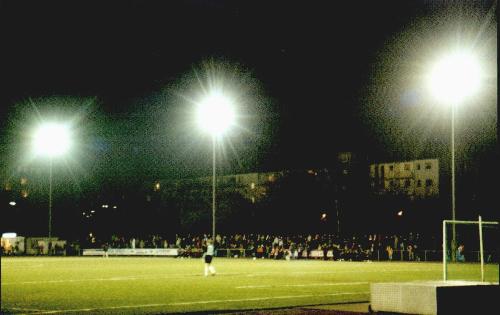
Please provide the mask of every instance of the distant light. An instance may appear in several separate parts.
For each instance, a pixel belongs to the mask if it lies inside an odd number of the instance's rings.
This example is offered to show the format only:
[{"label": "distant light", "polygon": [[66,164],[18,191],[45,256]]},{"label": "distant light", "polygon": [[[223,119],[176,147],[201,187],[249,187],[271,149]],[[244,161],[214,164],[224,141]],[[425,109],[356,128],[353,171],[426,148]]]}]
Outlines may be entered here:
[{"label": "distant light", "polygon": [[399,211],[397,214],[398,216],[402,216],[403,214],[403,210]]},{"label": "distant light", "polygon": [[52,157],[61,155],[65,153],[69,148],[71,143],[70,138],[70,134],[68,125],[57,123],[47,123],[39,127],[35,133],[33,140],[33,144],[35,153],[40,155]]},{"label": "distant light", "polygon": [[113,209],[117,209],[117,208],[116,204],[114,207],[113,205]]},{"label": "distant light", "polygon": [[16,202],[15,201],[11,201],[10,200],[9,205],[14,206],[16,205]]},{"label": "distant light", "polygon": [[108,208],[108,205],[107,204],[103,204],[102,207],[103,208]]},{"label": "distant light", "polygon": [[17,233],[13,232],[7,232],[2,234],[2,238],[15,238],[17,237]]},{"label": "distant light", "polygon": [[86,214],[86,212],[82,212],[82,215],[85,216]]},{"label": "distant light", "polygon": [[325,220],[327,216],[326,212],[325,214],[324,212],[321,216],[321,220]]},{"label": "distant light", "polygon": [[92,210],[89,212],[94,213],[95,213],[95,210]]}]

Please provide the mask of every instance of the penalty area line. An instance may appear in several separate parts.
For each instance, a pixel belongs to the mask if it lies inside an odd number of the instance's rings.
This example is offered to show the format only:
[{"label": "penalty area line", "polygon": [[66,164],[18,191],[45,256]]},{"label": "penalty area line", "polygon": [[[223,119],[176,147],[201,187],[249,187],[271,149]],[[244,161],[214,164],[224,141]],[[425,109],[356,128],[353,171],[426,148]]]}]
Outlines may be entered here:
[{"label": "penalty area line", "polygon": [[320,286],[331,286],[358,285],[362,285],[369,284],[369,282],[344,282],[342,283],[320,283],[300,284],[296,284],[274,285],[258,285],[238,286],[234,288],[239,289],[246,289],[261,288],[282,287],[299,287]]},{"label": "penalty area line", "polygon": [[186,305],[223,303],[242,302],[250,302],[270,300],[291,299],[302,298],[319,297],[338,296],[361,295],[369,294],[369,292],[347,292],[341,293],[319,294],[288,295],[284,296],[262,297],[239,299],[212,300],[183,302],[165,303],[134,305],[112,306],[109,307],[95,308],[68,309],[64,310],[51,310],[29,313],[32,314],[58,314],[62,313],[85,312],[90,312],[108,310],[115,310],[137,308],[146,308],[170,306],[181,306]]}]

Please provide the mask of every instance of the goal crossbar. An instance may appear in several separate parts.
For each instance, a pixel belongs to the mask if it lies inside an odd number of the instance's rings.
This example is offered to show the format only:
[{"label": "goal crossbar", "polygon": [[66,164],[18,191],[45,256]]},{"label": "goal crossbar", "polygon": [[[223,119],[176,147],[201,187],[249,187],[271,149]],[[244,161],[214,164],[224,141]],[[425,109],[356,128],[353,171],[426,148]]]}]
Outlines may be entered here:
[{"label": "goal crossbar", "polygon": [[483,224],[490,225],[498,225],[500,222],[492,221],[482,221],[481,216],[479,216],[477,221],[452,220],[443,220],[443,241],[442,245],[443,249],[443,280],[447,282],[447,263],[446,258],[447,260],[446,227],[446,223],[459,224],[478,224],[479,235],[480,245],[480,254],[481,276],[481,282],[484,282],[484,262],[483,239],[483,233],[482,228]]}]

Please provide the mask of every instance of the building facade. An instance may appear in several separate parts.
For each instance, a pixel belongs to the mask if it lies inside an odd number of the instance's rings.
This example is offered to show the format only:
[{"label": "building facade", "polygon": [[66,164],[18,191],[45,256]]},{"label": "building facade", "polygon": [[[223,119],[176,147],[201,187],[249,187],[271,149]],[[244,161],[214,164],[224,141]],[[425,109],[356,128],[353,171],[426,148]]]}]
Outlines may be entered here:
[{"label": "building facade", "polygon": [[371,190],[376,194],[382,195],[387,194],[405,195],[412,199],[422,199],[439,196],[439,159],[426,159],[424,160],[418,160],[399,162],[392,162],[373,164],[369,165],[369,174]]}]

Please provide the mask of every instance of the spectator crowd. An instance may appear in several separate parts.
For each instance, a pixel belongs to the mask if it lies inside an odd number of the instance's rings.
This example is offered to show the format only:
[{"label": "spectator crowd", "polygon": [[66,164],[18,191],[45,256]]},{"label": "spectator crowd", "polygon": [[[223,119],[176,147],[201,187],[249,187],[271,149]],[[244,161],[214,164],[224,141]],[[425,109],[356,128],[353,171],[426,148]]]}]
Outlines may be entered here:
[{"label": "spectator crowd", "polygon": [[[422,239],[418,233],[410,233],[406,235],[382,235],[378,234],[352,235],[344,238],[334,234],[310,234],[288,235],[258,234],[239,234],[225,235],[217,234],[215,238],[215,247],[217,251],[217,256],[246,257],[281,259],[298,259],[316,257],[327,259],[351,261],[380,260],[391,260],[397,258],[393,256],[405,254],[405,258],[398,256],[397,260],[410,260],[417,261],[421,259],[419,249],[430,249],[439,250],[441,244],[434,238]],[[197,235],[188,234],[184,235],[177,234],[171,238],[163,237],[159,235],[149,235],[145,237],[127,237],[114,235],[108,240],[97,240],[93,237],[89,238],[85,247],[89,248],[101,246],[107,246],[111,248],[175,248],[179,249],[181,257],[197,257],[201,255],[206,245],[207,240],[211,238],[209,234]],[[322,255],[316,255],[319,251]]]}]

